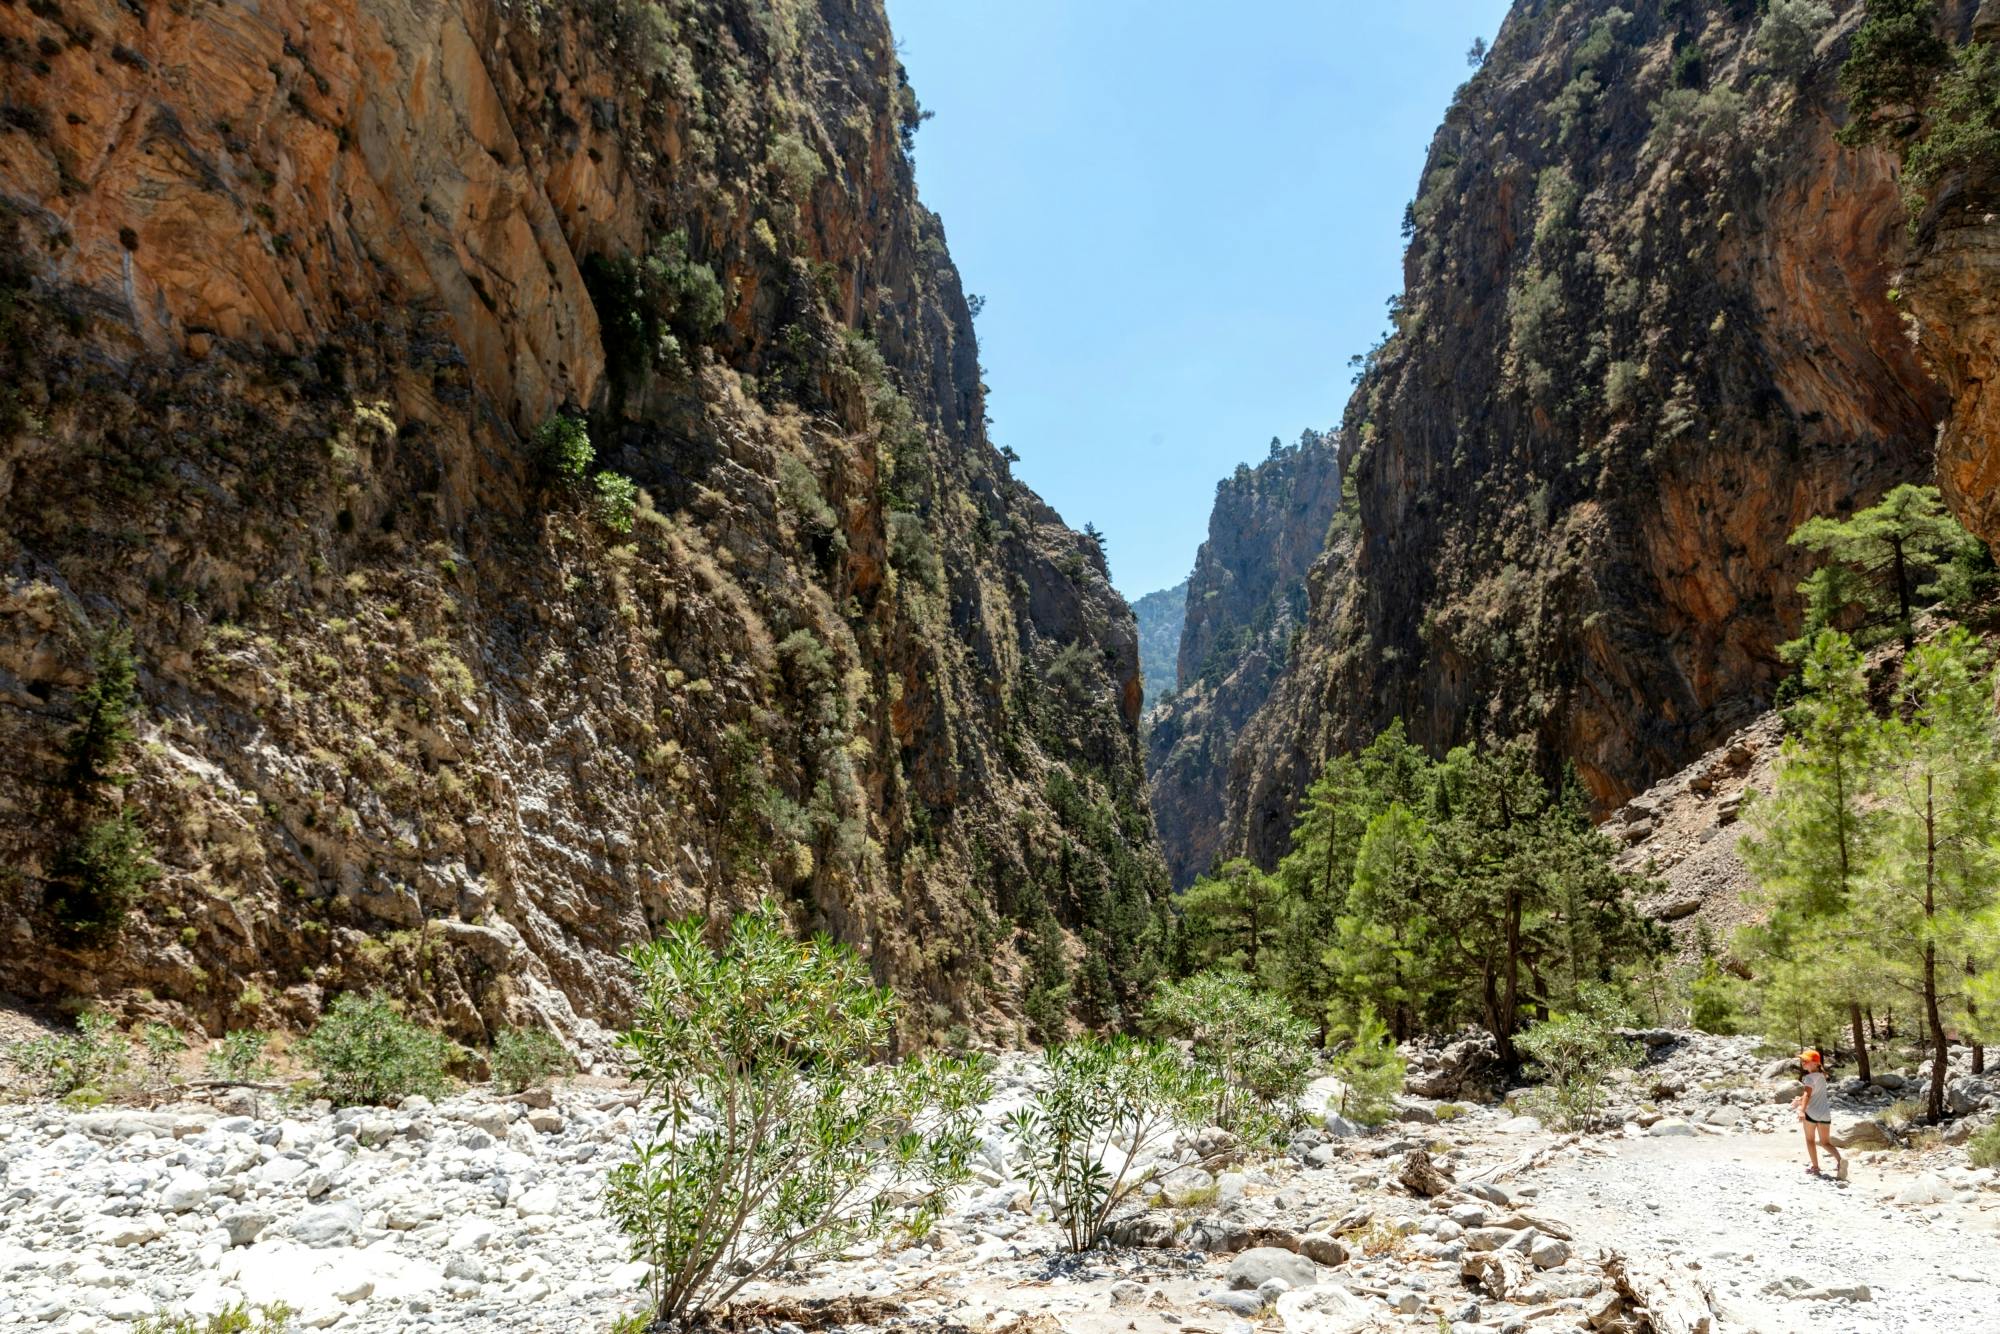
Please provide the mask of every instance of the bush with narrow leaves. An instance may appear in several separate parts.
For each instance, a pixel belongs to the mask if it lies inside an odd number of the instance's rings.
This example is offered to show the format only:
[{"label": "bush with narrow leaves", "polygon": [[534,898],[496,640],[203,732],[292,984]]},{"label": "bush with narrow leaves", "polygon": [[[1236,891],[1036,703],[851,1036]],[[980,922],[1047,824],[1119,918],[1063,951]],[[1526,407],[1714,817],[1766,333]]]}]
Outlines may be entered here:
[{"label": "bush with narrow leaves", "polygon": [[347,993],[339,995],[303,1043],[307,1057],[319,1073],[320,1092],[339,1105],[392,1105],[413,1094],[431,1096],[443,1092],[451,1083],[445,1069],[452,1050],[446,1038],[407,1019],[383,995]]},{"label": "bush with narrow leaves", "polygon": [[1188,1039],[1194,1061],[1215,1076],[1217,1092],[1208,1120],[1248,1140],[1264,1139],[1297,1117],[1298,1105],[1314,1068],[1313,1032],[1278,996],[1259,990],[1244,973],[1214,970],[1186,980],[1162,984],[1153,1000],[1149,1015],[1161,1030]]},{"label": "bush with narrow leaves", "polygon": [[736,919],[717,948],[701,918],[674,923],[661,938],[631,950],[639,997],[633,1028],[619,1038],[630,1069],[661,1112],[649,1132],[634,1143],[634,1159],[612,1171],[607,1210],[631,1240],[633,1258],[650,1266],[654,1306],[662,1322],[707,1311],[780,1264],[805,1265],[880,1238],[896,1227],[920,1236],[939,1215],[947,1192],[967,1179],[976,1140],[976,1108],[990,1085],[981,1062],[930,1053],[898,1063],[879,1062],[894,1033],[898,1004],[851,951],[821,936],[804,942],[789,937],[774,905]]},{"label": "bush with narrow leaves", "polygon": [[111,1016],[95,1011],[79,1016],[75,1033],[48,1036],[12,1044],[9,1055],[33,1092],[42,1097],[99,1102],[126,1077],[130,1062],[130,1049]]},{"label": "bush with narrow leaves", "polygon": [[1047,1205],[1073,1251],[1085,1251],[1103,1239],[1113,1213],[1177,1162],[1164,1157],[1178,1132],[1198,1126],[1217,1103],[1219,1079],[1164,1043],[1084,1036],[1049,1050],[1046,1080],[1008,1125],[1016,1147],[1020,1179],[1029,1185],[1034,1201]]},{"label": "bush with narrow leaves", "polygon": [[1566,1130],[1588,1128],[1594,1123],[1604,1103],[1604,1080],[1615,1069],[1630,1067],[1638,1058],[1637,1048],[1615,1032],[1615,1025],[1623,1016],[1615,995],[1605,988],[1585,984],[1574,1008],[1533,1025],[1515,1041],[1543,1082],[1523,1099],[1527,1110],[1555,1128]]},{"label": "bush with narrow leaves", "polygon": [[266,1053],[268,1035],[252,1030],[233,1030],[226,1034],[218,1047],[210,1051],[204,1061],[208,1078],[233,1083],[250,1083],[268,1079],[272,1072],[272,1065]]}]

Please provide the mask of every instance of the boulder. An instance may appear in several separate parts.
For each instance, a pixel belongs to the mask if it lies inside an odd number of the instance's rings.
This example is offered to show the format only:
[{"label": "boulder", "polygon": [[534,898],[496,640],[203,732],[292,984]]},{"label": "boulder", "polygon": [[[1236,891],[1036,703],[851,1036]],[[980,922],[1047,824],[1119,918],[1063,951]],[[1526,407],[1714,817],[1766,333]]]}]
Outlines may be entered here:
[{"label": "boulder", "polygon": [[273,1217],[267,1212],[254,1208],[235,1208],[224,1213],[219,1220],[228,1236],[231,1246],[244,1246],[252,1244],[271,1223]]},{"label": "boulder", "polygon": [[339,1202],[305,1210],[291,1225],[291,1234],[299,1242],[308,1247],[330,1247],[350,1244],[359,1234],[362,1221],[361,1211],[356,1204]]},{"label": "boulder", "polygon": [[1332,1267],[1344,1264],[1349,1258],[1349,1251],[1338,1238],[1328,1232],[1310,1232],[1300,1237],[1298,1247],[1300,1253],[1317,1264]]},{"label": "boulder", "polygon": [[1360,1334],[1377,1326],[1375,1309],[1364,1299],[1335,1284],[1321,1284],[1302,1290],[1295,1290],[1280,1297],[1274,1305],[1286,1334]]},{"label": "boulder", "polygon": [[1483,1030],[1471,1028],[1439,1047],[1410,1044],[1405,1053],[1408,1064],[1404,1089],[1411,1095],[1429,1099],[1488,1098],[1499,1088],[1503,1072],[1497,1040]]},{"label": "boulder", "polygon": [[210,1185],[207,1178],[193,1172],[181,1171],[170,1177],[162,1189],[160,1197],[160,1207],[170,1213],[186,1213],[200,1206],[209,1197]]},{"label": "boulder", "polygon": [[1107,1238],[1113,1246],[1130,1247],[1163,1248],[1175,1245],[1176,1229],[1174,1217],[1162,1212],[1152,1211],[1127,1215],[1111,1220],[1107,1230]]},{"label": "boulder", "polygon": [[1897,1142],[1895,1135],[1887,1126],[1871,1118],[1843,1119],[1836,1116],[1830,1135],[1831,1143],[1840,1148],[1893,1147]]},{"label": "boulder", "polygon": [[1233,1260],[1227,1272],[1227,1281],[1233,1290],[1254,1290],[1273,1279],[1281,1280],[1290,1289],[1310,1287],[1318,1283],[1318,1267],[1312,1260],[1293,1251],[1277,1247],[1263,1246],[1244,1251]]}]

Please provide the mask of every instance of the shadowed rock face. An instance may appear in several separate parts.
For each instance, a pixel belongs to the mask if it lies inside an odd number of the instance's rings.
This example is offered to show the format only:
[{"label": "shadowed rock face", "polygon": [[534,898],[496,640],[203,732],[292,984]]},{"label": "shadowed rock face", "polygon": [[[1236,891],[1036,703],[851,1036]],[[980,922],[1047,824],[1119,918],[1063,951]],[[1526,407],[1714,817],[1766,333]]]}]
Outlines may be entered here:
[{"label": "shadowed rock face", "polygon": [[[0,5],[0,704],[0,987],[44,999],[75,994],[209,1024],[309,1020],[333,989],[385,985],[463,1036],[537,1016],[574,1030],[619,1016],[629,996],[617,952],[667,917],[779,896],[800,926],[831,929],[913,1000],[912,1028],[1013,1025],[1016,923],[1051,910],[1065,927],[1117,940],[1086,1004],[1126,1001],[1144,970],[1158,866],[1135,735],[1141,694],[1134,627],[1095,550],[1019,482],[986,439],[973,327],[937,221],[916,199],[905,141],[918,119],[878,0],[670,0],[657,8],[440,0],[275,0],[259,5]],[[135,815],[162,873],[109,941],[67,940],[45,902],[81,832],[121,806]],[[77,791],[59,754],[99,631],[131,630],[140,696],[118,786]],[[629,523],[534,464],[531,434],[560,409],[587,417],[598,466],[632,477],[645,493]],[[1061,657],[1063,690],[1037,684]]]},{"label": "shadowed rock face", "polygon": [[1187,586],[1185,621],[1180,643],[1176,690],[1148,715],[1147,758],[1156,822],[1174,884],[1183,887],[1209,867],[1224,844],[1225,791],[1232,749],[1242,726],[1264,702],[1285,661],[1307,606],[1306,576],[1319,553],[1341,493],[1336,438],[1309,430],[1296,446],[1277,450],[1254,469],[1244,466],[1219,484],[1207,536]]},{"label": "shadowed rock face", "polygon": [[1746,723],[1764,707],[1781,670],[1774,649],[1796,626],[1795,584],[1806,568],[1785,538],[1803,518],[1867,503],[1895,482],[1928,478],[1930,442],[1948,396],[1926,375],[1888,294],[1907,239],[1891,158],[1834,142],[1842,106],[1833,78],[1861,5],[1835,3],[1836,21],[1801,72],[1762,79],[1751,6],[1584,3],[1516,5],[1485,64],[1457,95],[1425,163],[1395,331],[1373,354],[1344,420],[1343,464],[1355,496],[1313,574],[1309,623],[1271,698],[1236,743],[1228,786],[1230,844],[1269,864],[1284,849],[1296,800],[1322,763],[1401,715],[1418,741],[1437,750],[1482,735],[1534,734],[1551,766],[1571,760],[1601,809],[1608,809]]}]

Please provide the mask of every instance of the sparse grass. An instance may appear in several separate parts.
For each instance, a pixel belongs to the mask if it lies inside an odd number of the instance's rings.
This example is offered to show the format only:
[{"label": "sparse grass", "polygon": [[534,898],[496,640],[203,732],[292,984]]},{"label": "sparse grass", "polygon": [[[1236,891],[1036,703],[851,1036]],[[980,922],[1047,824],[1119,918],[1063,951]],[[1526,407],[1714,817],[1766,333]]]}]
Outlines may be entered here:
[{"label": "sparse grass", "polygon": [[1974,1133],[1967,1142],[1966,1149],[1968,1157],[1973,1166],[1981,1168],[2000,1167],[2000,1122],[1987,1126]]},{"label": "sparse grass", "polygon": [[1470,1109],[1463,1104],[1445,1103],[1437,1106],[1434,1110],[1438,1120],[1442,1122],[1450,1122],[1466,1114]]}]

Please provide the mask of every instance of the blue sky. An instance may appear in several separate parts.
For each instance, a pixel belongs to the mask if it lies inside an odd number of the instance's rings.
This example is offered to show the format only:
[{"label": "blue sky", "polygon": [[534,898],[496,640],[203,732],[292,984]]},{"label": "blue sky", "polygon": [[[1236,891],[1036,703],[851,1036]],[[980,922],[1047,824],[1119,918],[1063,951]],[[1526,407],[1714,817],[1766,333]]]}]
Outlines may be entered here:
[{"label": "blue sky", "polygon": [[1191,567],[1218,479],[1306,427],[1335,427],[1350,389],[1349,357],[1370,347],[1385,325],[1384,301],[1400,288],[1401,217],[1475,35],[1492,40],[1507,0],[1427,0],[1421,5],[1359,0],[1255,0],[1229,8],[1190,0],[886,0],[904,61],[922,104],[936,115],[917,135],[917,178],[926,203],[939,212],[968,291],[987,298],[978,328],[996,441],[1019,452],[1018,472],[1078,528],[1090,521],[1105,531],[1115,584],[1131,598],[1177,583]]}]

